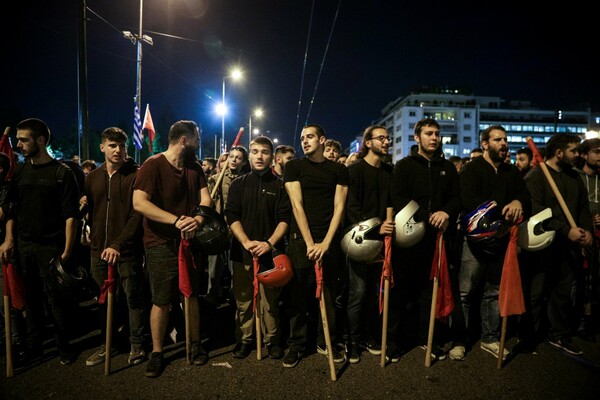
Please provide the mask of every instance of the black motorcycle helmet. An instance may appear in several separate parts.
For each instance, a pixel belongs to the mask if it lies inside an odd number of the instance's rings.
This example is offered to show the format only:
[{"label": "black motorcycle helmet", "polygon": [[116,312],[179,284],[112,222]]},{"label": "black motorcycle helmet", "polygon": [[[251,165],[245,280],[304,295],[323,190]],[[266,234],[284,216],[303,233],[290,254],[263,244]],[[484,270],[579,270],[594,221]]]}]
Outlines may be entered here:
[{"label": "black motorcycle helmet", "polygon": [[194,216],[199,215],[204,218],[204,223],[201,228],[197,230],[195,236],[190,240],[190,244],[193,251],[197,251],[205,255],[214,255],[219,254],[229,249],[230,243],[230,234],[228,226],[223,217],[212,208],[205,206],[198,206],[194,213]]}]

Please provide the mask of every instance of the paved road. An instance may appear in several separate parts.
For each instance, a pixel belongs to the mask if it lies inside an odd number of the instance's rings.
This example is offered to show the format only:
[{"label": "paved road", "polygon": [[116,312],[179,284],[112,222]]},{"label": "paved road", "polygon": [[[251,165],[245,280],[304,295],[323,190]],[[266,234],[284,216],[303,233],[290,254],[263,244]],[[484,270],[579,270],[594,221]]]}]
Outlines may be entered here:
[{"label": "paved road", "polygon": [[[401,358],[400,362],[380,368],[379,357],[364,353],[359,364],[336,364],[338,380],[334,383],[329,377],[327,360],[323,355],[313,354],[304,357],[296,368],[283,368],[280,360],[265,359],[257,362],[255,351],[247,359],[239,360],[232,357],[233,337],[227,332],[232,332],[232,307],[222,307],[216,315],[222,328],[210,330],[211,339],[207,342],[211,358],[206,366],[188,366],[184,359],[184,342],[172,343],[166,348],[168,365],[160,378],[152,379],[143,377],[145,365],[127,366],[127,354],[120,354],[112,360],[112,374],[104,377],[104,366],[86,367],[85,361],[100,341],[99,330],[84,332],[75,344],[82,351],[74,365],[61,366],[50,341],[43,361],[16,373],[12,379],[0,376],[0,398],[13,400],[28,399],[280,399],[432,399],[598,399],[600,395],[600,334],[592,344],[575,337],[576,342],[585,352],[583,357],[570,356],[548,344],[541,344],[538,355],[519,355],[507,361],[501,370],[496,369],[496,360],[476,346],[462,362],[447,360],[435,363],[429,368],[424,367],[424,351],[417,348]],[[506,345],[510,349],[517,341],[512,337]],[[88,312],[83,309],[81,318],[85,319]],[[6,370],[2,359],[2,372]]]}]

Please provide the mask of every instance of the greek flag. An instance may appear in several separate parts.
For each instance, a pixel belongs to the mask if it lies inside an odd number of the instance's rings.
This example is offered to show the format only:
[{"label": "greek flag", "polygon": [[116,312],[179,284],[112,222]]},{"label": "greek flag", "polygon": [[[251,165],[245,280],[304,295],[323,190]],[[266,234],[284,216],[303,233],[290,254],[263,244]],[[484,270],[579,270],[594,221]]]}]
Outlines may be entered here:
[{"label": "greek flag", "polygon": [[137,103],[134,98],[134,133],[133,138],[135,147],[140,151],[142,147],[143,138],[142,125],[140,117],[140,112]]}]

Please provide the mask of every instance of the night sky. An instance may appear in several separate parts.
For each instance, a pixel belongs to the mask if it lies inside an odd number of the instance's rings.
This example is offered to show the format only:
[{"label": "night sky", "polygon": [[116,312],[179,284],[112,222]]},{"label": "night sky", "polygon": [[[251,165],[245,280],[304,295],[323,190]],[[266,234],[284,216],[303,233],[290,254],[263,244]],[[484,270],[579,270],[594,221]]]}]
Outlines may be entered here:
[{"label": "night sky", "polygon": [[[426,86],[467,87],[479,96],[498,96],[506,100],[530,100],[541,107],[566,109],[591,107],[600,111],[600,71],[597,65],[599,42],[598,18],[584,1],[565,2],[559,7],[544,2],[545,8],[529,9],[530,2],[401,1],[315,0],[311,25],[312,0],[144,0],[143,32],[153,37],[154,46],[144,46],[142,82],[142,113],[149,102],[157,132],[164,135],[176,119],[193,119],[202,126],[205,145],[221,135],[221,117],[214,112],[215,104],[221,101],[222,80],[231,65],[240,65],[246,74],[243,83],[227,83],[226,95],[230,110],[225,123],[227,141],[231,143],[241,125],[246,127],[251,110],[260,105],[267,115],[261,120],[253,119],[253,125],[284,143],[294,144],[294,133],[307,121],[323,125],[327,136],[340,140],[344,146],[379,116],[382,108],[400,96],[406,96],[411,89]],[[77,123],[77,1],[24,1],[3,3],[3,49],[3,91],[0,102],[0,122],[4,127],[33,116],[46,120],[55,135],[75,135]],[[88,12],[88,63],[89,125],[92,132],[117,124],[131,134],[136,77],[136,48],[119,33],[123,30],[138,32],[139,0],[88,0],[88,7],[102,18]],[[316,87],[316,96],[309,115],[309,106]],[[304,65],[310,23],[308,54]],[[8,3],[19,11],[8,12]]]}]

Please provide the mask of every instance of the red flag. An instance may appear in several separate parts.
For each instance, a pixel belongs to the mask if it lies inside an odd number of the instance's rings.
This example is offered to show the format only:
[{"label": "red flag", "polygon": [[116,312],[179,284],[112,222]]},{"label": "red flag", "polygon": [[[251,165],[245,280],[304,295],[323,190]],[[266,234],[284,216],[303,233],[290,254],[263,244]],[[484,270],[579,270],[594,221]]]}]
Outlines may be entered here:
[{"label": "red flag", "polygon": [[499,291],[499,305],[501,317],[506,317],[512,315],[520,315],[525,312],[525,308],[520,275],[519,266],[517,255],[517,243],[518,225],[516,224],[511,227],[510,240],[505,256]]},{"label": "red flag", "polygon": [[322,267],[317,261],[314,265],[316,282],[316,298],[320,300],[322,294],[323,284],[323,280]]},{"label": "red flag", "polygon": [[256,312],[257,302],[258,304],[259,284],[257,276],[259,272],[260,267],[259,260],[258,258],[254,257],[253,260],[253,312]]},{"label": "red flag", "polygon": [[148,141],[149,153],[153,154],[153,142],[155,138],[155,130],[152,118],[150,112],[149,108],[149,104],[147,104],[143,125],[143,129],[147,129],[148,131]]},{"label": "red flag", "polygon": [[25,307],[25,290],[23,282],[12,263],[4,264],[2,265],[3,271],[4,294],[9,300],[13,308],[22,311]]},{"label": "red flag", "polygon": [[443,231],[439,230],[437,235],[436,248],[433,259],[430,279],[438,278],[438,284],[437,299],[435,311],[435,319],[442,320],[450,315],[454,308],[454,302],[451,290],[449,275],[447,258],[445,248],[445,243],[443,237]]},{"label": "red flag", "polygon": [[98,301],[99,304],[104,304],[106,300],[108,292],[114,293],[115,287],[115,266],[109,263],[108,268],[108,276],[100,289],[100,295]]},{"label": "red flag", "polygon": [[16,165],[12,149],[12,143],[11,145],[9,134],[11,128],[7,127],[4,132],[4,133],[0,139],[0,151],[6,154],[9,158],[10,164],[10,168],[6,176],[5,180],[10,180],[14,172]]},{"label": "red flag", "polygon": [[390,281],[390,287],[394,287],[393,273],[391,264],[392,246],[392,237],[388,234],[384,239],[384,257],[381,277],[380,280],[379,303],[379,313],[381,314],[383,311],[383,300],[384,280],[389,277]]},{"label": "red flag", "polygon": [[186,297],[190,297],[192,293],[192,285],[189,274],[189,269],[191,265],[195,270],[196,266],[192,254],[189,248],[190,244],[187,239],[182,239],[180,244],[178,260],[179,274],[179,289],[182,294]]}]

